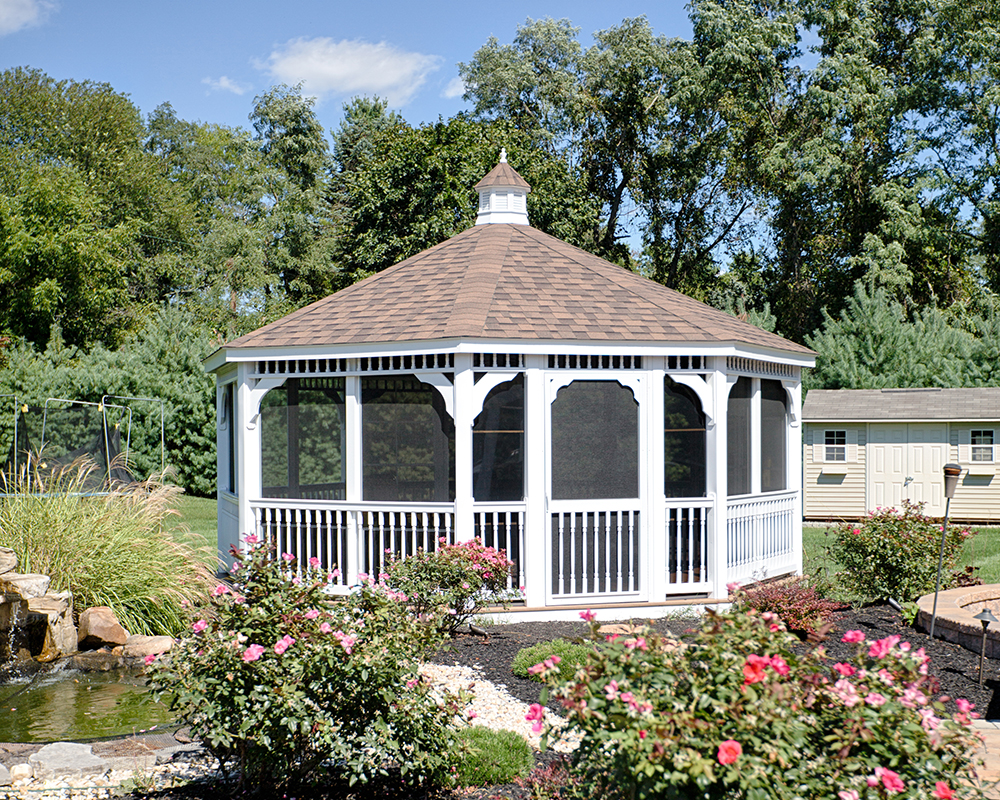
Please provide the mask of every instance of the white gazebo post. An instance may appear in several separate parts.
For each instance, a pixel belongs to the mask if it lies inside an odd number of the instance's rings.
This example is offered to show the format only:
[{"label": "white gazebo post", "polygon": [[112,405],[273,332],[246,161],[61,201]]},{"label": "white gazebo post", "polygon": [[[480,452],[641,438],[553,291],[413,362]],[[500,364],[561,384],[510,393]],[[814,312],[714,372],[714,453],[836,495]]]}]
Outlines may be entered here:
[{"label": "white gazebo post", "polygon": [[473,499],[474,484],[473,477],[473,442],[472,429],[479,409],[473,407],[472,399],[474,387],[474,377],[472,355],[468,353],[458,353],[455,357],[454,390],[455,459],[455,537],[458,542],[470,541],[475,538]]},{"label": "white gazebo post", "polygon": [[728,439],[728,401],[729,393],[737,378],[726,373],[726,357],[711,357],[712,372],[708,376],[713,402],[711,413],[713,423],[707,434],[707,475],[708,491],[714,498],[709,539],[709,576],[713,586],[712,597],[727,597],[726,585],[728,581],[728,463],[727,457]]},{"label": "white gazebo post", "polygon": [[[801,380],[781,380],[782,385],[789,399],[787,436],[786,437],[786,474],[787,488],[795,492],[794,509],[793,513],[796,520],[803,520],[803,500],[802,495],[803,485],[801,421]],[[794,558],[796,574],[801,574],[803,566],[803,550],[801,537],[797,537],[793,543],[795,549]]]}]

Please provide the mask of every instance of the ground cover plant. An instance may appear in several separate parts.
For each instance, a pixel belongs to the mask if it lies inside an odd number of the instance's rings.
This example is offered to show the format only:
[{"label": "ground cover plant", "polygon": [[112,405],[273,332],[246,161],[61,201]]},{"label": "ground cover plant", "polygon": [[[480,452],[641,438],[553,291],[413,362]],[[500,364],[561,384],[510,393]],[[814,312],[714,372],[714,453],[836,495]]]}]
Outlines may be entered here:
[{"label": "ground cover plant", "polygon": [[122,625],[132,634],[179,634],[189,622],[187,606],[205,594],[211,584],[210,552],[179,532],[169,533],[163,529],[181,489],[153,480],[115,487],[105,495],[90,496],[85,487],[96,468],[92,461],[81,461],[52,472],[40,468],[35,459],[18,476],[3,482],[4,498],[0,499],[0,545],[12,548],[18,557],[19,571],[50,575],[50,591],[72,591],[75,609],[97,606],[111,606]]},{"label": "ground cover plant", "polygon": [[516,654],[511,666],[511,672],[518,677],[527,678],[541,682],[540,670],[534,668],[550,659],[555,663],[562,678],[569,681],[579,667],[586,663],[588,654],[593,647],[563,639],[556,639],[551,641],[524,648]]},{"label": "ground cover plant", "polygon": [[806,578],[800,576],[776,581],[758,583],[738,591],[733,600],[742,608],[753,609],[760,613],[770,612],[778,616],[788,628],[796,631],[811,632],[817,629],[843,607],[842,604],[825,598]]},{"label": "ground cover plant", "polygon": [[534,765],[534,761],[531,747],[521,735],[509,730],[494,730],[477,724],[459,731],[459,739],[466,745],[465,754],[457,766],[456,781],[460,786],[478,786],[507,784],[526,777]]},{"label": "ground cover plant", "polygon": [[[628,636],[610,636],[576,679],[564,683],[554,667],[542,667],[549,689],[565,710],[569,734],[581,736],[581,744],[572,757],[572,770],[591,798],[739,797],[751,800],[804,797],[843,800],[978,796],[968,785],[971,755],[978,741],[971,728],[971,705],[960,699],[957,714],[948,718],[942,698],[936,695],[925,654],[902,643],[897,635],[869,641],[861,631],[849,630],[841,636],[851,655],[835,662],[820,647],[803,647],[774,614],[736,609],[724,614],[708,612],[691,638],[682,641],[645,627]],[[529,713],[539,731],[545,730],[546,709],[540,702]],[[600,639],[592,613],[584,612],[591,621],[591,638]]]},{"label": "ground cover plant", "polygon": [[276,555],[250,535],[248,556],[233,564],[234,585],[218,584],[202,617],[193,623],[192,635],[166,657],[152,663],[151,682],[158,696],[166,700],[217,758],[225,772],[235,774],[240,791],[282,790],[320,780],[341,780],[350,785],[367,783],[396,768],[404,785],[448,785],[460,752],[453,722],[462,711],[462,698],[432,687],[418,673],[419,660],[440,644],[441,635],[433,620],[421,620],[408,609],[406,596],[371,578],[347,598],[335,599],[325,592],[328,578],[316,559],[299,566],[291,554]]},{"label": "ground cover plant", "polygon": [[[837,575],[839,583],[861,601],[894,599],[899,602],[909,602],[934,590],[942,535],[942,524],[922,514],[922,505],[903,501],[901,509],[877,509],[860,521],[842,523],[836,529],[831,551],[832,556],[843,568]],[[946,583],[953,573],[964,544],[973,535],[968,529],[957,525],[949,527],[946,535],[942,575]]]},{"label": "ground cover plant", "polygon": [[511,564],[504,551],[484,546],[478,539],[451,545],[442,539],[434,551],[418,550],[415,554],[402,558],[390,557],[385,567],[385,582],[407,596],[407,603],[418,616],[433,615],[445,633],[451,634],[482,612],[485,606],[504,603]]}]

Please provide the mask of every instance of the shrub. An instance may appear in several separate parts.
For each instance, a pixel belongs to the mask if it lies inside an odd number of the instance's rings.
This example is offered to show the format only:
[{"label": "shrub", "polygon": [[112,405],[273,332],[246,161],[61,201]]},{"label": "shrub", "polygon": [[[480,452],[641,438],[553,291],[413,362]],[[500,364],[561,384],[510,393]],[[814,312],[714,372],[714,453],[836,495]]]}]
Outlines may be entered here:
[{"label": "shrub", "polygon": [[477,539],[449,546],[442,538],[439,548],[430,552],[422,550],[404,559],[390,559],[386,565],[385,580],[392,586],[405,594],[411,607],[419,616],[429,614],[437,617],[443,630],[451,634],[478,614],[488,604],[503,602],[511,565],[504,550],[483,546]]},{"label": "shrub", "polygon": [[480,725],[460,730],[459,739],[466,745],[465,754],[458,765],[456,779],[459,784],[465,786],[477,786],[506,784],[527,776],[533,765],[534,761],[531,747],[521,735],[507,730],[493,730]]},{"label": "shrub", "polygon": [[326,592],[327,576],[319,571],[318,559],[293,571],[291,554],[276,558],[250,535],[251,551],[233,567],[238,580],[232,590],[222,584],[214,589],[204,616],[194,623],[192,636],[155,665],[150,679],[158,697],[166,699],[218,759],[225,774],[235,769],[241,788],[282,789],[316,780],[321,764],[350,785],[369,782],[394,765],[407,785],[447,784],[456,755],[456,741],[452,721],[460,711],[461,698],[431,686],[418,673],[418,658],[441,642],[436,626],[419,621],[400,602],[401,596],[370,580],[346,599],[334,600]]},{"label": "shrub", "polygon": [[789,629],[812,632],[816,630],[840,608],[840,604],[822,597],[816,589],[806,583],[805,578],[799,577],[780,582],[760,583],[740,590],[736,596],[736,602],[741,608],[754,609],[759,612],[770,612],[777,615]]},{"label": "shrub", "polygon": [[564,800],[581,794],[581,787],[579,781],[570,769],[570,763],[566,756],[560,755],[546,763],[540,764],[533,769],[526,778],[514,780],[516,784],[529,790],[532,800]]},{"label": "shrub", "polygon": [[205,594],[213,578],[204,564],[209,559],[204,547],[198,547],[178,533],[166,533],[162,526],[181,490],[152,480],[139,484],[120,486],[104,496],[87,496],[84,487],[96,465],[81,461],[47,475],[29,465],[11,483],[0,482],[8,496],[0,500],[0,544],[16,551],[20,571],[50,575],[52,591],[71,591],[78,611],[91,606],[109,606],[129,633],[177,635],[188,625],[189,613],[185,607]]},{"label": "shrub", "polygon": [[[923,504],[915,504],[904,501],[902,510],[880,509],[871,513],[862,522],[841,524],[837,527],[831,551],[834,557],[845,569],[837,575],[843,586],[863,600],[878,600],[893,599],[907,603],[934,589],[942,534],[941,526],[922,514]],[[946,537],[942,572],[946,579],[953,571],[964,542],[973,532],[957,527],[950,527]]]},{"label": "shrub", "polygon": [[588,653],[592,651],[593,647],[568,641],[564,639],[558,639],[521,649],[516,655],[512,663],[511,670],[514,675],[542,682],[540,672],[532,672],[531,668],[554,656],[560,658],[557,663],[560,676],[563,680],[570,680],[578,668],[586,662]]},{"label": "shrub", "polygon": [[[664,637],[647,627],[628,637],[609,637],[577,678],[564,684],[552,668],[544,677],[566,710],[567,734],[581,738],[573,757],[573,771],[589,797],[625,798],[700,797],[770,800],[777,798],[882,798],[902,787],[897,797],[927,798],[942,782],[955,797],[972,796],[970,758],[978,743],[966,701],[958,700],[960,712],[952,719],[945,718],[942,698],[935,699],[924,652],[911,650],[895,636],[868,642],[860,631],[849,631],[843,638],[858,645],[849,663],[830,663],[820,647],[806,650],[773,614],[736,609],[726,614],[708,613],[692,640],[683,642]],[[528,715],[541,731],[546,708],[538,704]]]}]

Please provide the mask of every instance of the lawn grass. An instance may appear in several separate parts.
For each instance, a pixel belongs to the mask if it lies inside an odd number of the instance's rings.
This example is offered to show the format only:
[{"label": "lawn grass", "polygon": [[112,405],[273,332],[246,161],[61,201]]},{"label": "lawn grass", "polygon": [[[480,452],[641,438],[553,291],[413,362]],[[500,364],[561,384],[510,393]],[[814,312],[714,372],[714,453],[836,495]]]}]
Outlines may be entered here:
[{"label": "lawn grass", "polygon": [[[976,534],[966,541],[957,564],[962,569],[970,565],[979,568],[977,575],[984,584],[1000,583],[1000,528],[994,527],[971,528]],[[826,552],[833,541],[834,527],[803,527],[803,550],[804,558],[803,569],[806,574],[824,577],[832,581],[836,572],[843,568]]]},{"label": "lawn grass", "polygon": [[174,507],[178,515],[170,515],[164,522],[164,528],[171,532],[188,534],[193,539],[195,544],[207,548],[208,558],[213,568],[216,564],[217,544],[217,502],[215,498],[205,498],[182,495],[176,499]]}]

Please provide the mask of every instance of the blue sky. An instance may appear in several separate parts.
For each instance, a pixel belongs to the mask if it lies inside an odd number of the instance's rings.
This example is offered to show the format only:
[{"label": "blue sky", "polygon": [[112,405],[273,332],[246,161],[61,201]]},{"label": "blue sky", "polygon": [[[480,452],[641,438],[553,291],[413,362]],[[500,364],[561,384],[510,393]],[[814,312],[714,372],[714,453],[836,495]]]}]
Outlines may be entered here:
[{"label": "blue sky", "polygon": [[465,108],[456,64],[470,59],[491,35],[508,44],[526,18],[568,19],[580,29],[581,44],[589,45],[592,33],[618,24],[625,18],[645,15],[657,34],[690,38],[690,26],[682,0],[604,2],[551,0],[474,3],[449,0],[421,3],[386,0],[323,2],[309,0],[217,2],[121,0],[0,0],[0,70],[22,65],[37,68],[56,79],[103,81],[129,96],[145,115],[169,100],[180,118],[247,127],[254,97],[276,83],[304,83],[306,92],[316,97],[319,119],[329,130],[339,123],[343,102],[359,94],[384,96],[412,125],[450,116]]}]

